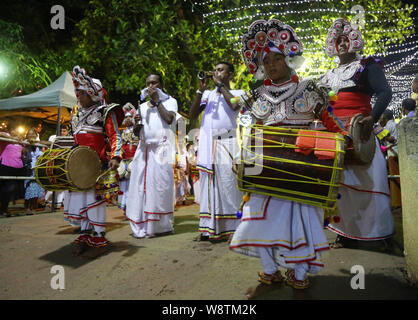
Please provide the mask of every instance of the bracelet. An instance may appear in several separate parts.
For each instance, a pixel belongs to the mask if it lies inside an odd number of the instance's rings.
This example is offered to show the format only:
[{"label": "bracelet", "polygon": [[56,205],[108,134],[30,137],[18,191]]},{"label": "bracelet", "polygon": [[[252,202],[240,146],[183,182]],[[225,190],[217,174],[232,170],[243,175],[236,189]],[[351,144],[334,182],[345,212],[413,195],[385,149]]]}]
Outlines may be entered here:
[{"label": "bracelet", "polygon": [[199,94],[204,95],[202,94],[204,93],[199,90],[197,90],[196,93]]}]

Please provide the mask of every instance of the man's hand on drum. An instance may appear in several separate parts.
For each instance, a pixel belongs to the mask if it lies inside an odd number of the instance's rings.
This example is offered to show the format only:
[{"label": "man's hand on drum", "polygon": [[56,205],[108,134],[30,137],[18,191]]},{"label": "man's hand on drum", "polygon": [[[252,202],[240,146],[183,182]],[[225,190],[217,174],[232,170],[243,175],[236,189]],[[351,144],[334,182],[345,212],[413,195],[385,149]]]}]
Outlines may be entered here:
[{"label": "man's hand on drum", "polygon": [[110,160],[108,165],[109,167],[109,169],[116,170],[118,169],[120,163],[119,159],[115,158],[114,158]]},{"label": "man's hand on drum", "polygon": [[364,117],[361,121],[360,119],[359,124],[361,124],[360,139],[365,142],[366,141],[368,141],[373,130],[375,120],[374,122],[374,120],[372,116],[366,116],[368,117]]}]

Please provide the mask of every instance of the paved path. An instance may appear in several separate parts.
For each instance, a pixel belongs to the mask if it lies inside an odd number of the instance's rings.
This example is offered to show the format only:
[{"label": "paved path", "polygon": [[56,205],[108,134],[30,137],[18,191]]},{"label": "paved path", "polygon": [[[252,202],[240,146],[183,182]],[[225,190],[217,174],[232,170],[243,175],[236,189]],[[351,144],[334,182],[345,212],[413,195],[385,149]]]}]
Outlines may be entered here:
[{"label": "paved path", "polygon": [[[108,238],[112,242],[110,251],[95,260],[72,256],[72,241],[77,237],[76,230],[63,220],[62,212],[41,213],[31,216],[20,216],[0,219],[0,299],[114,299],[128,300],[135,299],[160,300],[245,300],[247,290],[255,295],[255,299],[418,299],[418,290],[409,287],[405,278],[405,261],[399,248],[395,245],[394,250],[387,252],[381,251],[381,243],[369,243],[367,247],[359,249],[333,249],[324,254],[325,267],[320,274],[311,277],[312,288],[299,292],[285,285],[269,288],[257,284],[257,272],[262,269],[259,260],[231,252],[226,243],[193,242],[198,226],[198,205],[179,207],[175,214],[175,234],[151,239],[135,239],[130,236],[131,231],[120,210],[115,207],[108,207]],[[353,276],[350,271],[354,265],[362,265],[365,271],[365,290],[353,290],[349,284]],[[55,290],[51,288],[51,268],[56,265],[63,266],[65,273],[65,290]],[[327,231],[328,241],[333,241],[336,235]]]}]

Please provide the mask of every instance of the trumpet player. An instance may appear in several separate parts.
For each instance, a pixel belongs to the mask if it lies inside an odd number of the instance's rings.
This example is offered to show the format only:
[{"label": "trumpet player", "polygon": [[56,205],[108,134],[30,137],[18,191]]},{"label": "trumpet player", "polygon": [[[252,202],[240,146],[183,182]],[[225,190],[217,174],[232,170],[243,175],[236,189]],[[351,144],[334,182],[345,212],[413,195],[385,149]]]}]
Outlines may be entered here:
[{"label": "trumpet player", "polygon": [[[200,86],[189,114],[191,119],[195,119],[204,111],[200,129],[197,168],[200,172],[200,184],[201,188],[200,199],[200,213],[199,234],[194,240],[199,241],[208,240],[212,242],[227,240],[235,231],[239,223],[236,214],[242,199],[242,193],[238,190],[236,177],[232,170],[232,160],[238,149],[235,130],[237,126],[236,121],[239,112],[238,97],[244,94],[244,90],[231,90],[230,82],[234,74],[234,67],[231,63],[222,61],[216,64],[214,71],[207,74],[199,73]],[[216,87],[212,90],[207,90],[210,80]]]},{"label": "trumpet player", "polygon": [[174,151],[175,139],[171,126],[175,118],[177,110],[177,101],[163,91],[163,77],[156,73],[151,73],[146,78],[146,87],[141,93],[141,99],[149,97],[149,100],[139,105],[139,114],[134,117],[136,121],[141,120],[140,140],[132,162],[129,190],[127,194],[126,207],[126,217],[129,219],[133,238],[151,238],[155,236],[171,233],[174,229],[172,224],[174,208],[174,181],[173,164],[175,155]]}]

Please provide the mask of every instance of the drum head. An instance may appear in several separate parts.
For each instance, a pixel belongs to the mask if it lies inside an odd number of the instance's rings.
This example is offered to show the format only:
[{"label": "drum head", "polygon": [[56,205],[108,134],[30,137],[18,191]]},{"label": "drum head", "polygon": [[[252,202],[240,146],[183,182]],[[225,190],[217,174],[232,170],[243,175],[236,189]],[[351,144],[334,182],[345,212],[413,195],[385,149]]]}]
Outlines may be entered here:
[{"label": "drum head", "polygon": [[353,148],[354,148],[353,152],[356,159],[365,164],[369,163],[373,160],[376,146],[374,133],[372,131],[368,141],[364,142],[360,139],[361,126],[358,122],[365,117],[361,114],[357,114],[350,120],[350,133],[352,137],[353,141]]},{"label": "drum head", "polygon": [[95,151],[88,147],[80,146],[72,150],[69,156],[67,164],[68,177],[71,183],[78,189],[83,190],[87,190],[92,188],[96,185],[96,180],[99,176],[101,172],[101,162],[99,157]]}]

